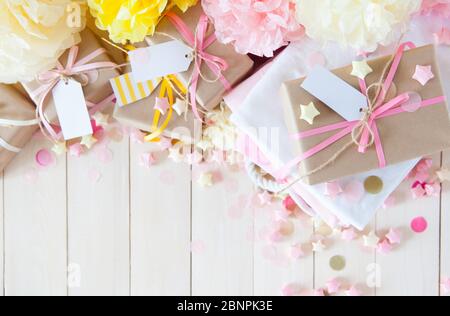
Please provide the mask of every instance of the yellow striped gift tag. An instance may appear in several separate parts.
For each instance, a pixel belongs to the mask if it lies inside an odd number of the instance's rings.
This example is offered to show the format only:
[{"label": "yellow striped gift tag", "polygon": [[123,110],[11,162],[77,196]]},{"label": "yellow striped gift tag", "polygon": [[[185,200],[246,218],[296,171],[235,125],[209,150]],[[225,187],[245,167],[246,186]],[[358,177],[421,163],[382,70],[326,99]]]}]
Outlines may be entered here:
[{"label": "yellow striped gift tag", "polygon": [[148,81],[144,83],[138,83],[134,81],[131,72],[126,74],[112,79],[110,81],[119,106],[124,106],[138,101],[150,96],[160,83],[162,78],[153,79]]}]

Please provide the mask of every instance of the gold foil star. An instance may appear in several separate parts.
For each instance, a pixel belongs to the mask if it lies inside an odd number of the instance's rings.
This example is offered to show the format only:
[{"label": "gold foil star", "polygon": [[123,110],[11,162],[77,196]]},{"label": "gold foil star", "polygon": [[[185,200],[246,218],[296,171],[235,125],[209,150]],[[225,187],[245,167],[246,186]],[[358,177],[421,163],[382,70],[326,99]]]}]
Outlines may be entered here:
[{"label": "gold foil star", "polygon": [[85,135],[87,136],[83,136],[81,141],[80,144],[83,145],[89,149],[97,142],[97,139],[91,135]]},{"label": "gold foil star", "polygon": [[105,127],[108,125],[109,121],[109,115],[101,113],[102,112],[97,112],[91,117],[93,117],[95,121],[97,126],[100,126]]},{"label": "gold foil star", "polygon": [[307,105],[300,105],[301,109],[301,115],[300,119],[301,119],[307,122],[311,125],[313,125],[314,121],[315,118],[320,115],[320,113],[315,106],[313,102],[311,102]]},{"label": "gold foil star", "polygon": [[67,152],[66,142],[57,142],[53,145],[52,150],[56,155],[61,155]]},{"label": "gold foil star", "polygon": [[369,74],[373,72],[373,69],[368,65],[367,61],[363,60],[365,61],[357,61],[353,62],[353,69],[351,74],[363,80]]},{"label": "gold foil star", "polygon": [[444,167],[436,172],[437,175],[441,183],[442,182],[450,181],[450,171],[449,169]]}]

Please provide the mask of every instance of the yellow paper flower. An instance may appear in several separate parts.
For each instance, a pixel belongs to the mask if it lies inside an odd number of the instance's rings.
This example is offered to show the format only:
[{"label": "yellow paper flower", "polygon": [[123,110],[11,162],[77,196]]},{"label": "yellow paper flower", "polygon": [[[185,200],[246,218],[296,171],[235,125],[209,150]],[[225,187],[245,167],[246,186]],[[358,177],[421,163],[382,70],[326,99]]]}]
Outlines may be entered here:
[{"label": "yellow paper flower", "polygon": [[156,26],[164,12],[173,5],[178,6],[181,10],[186,11],[188,7],[196,4],[197,0],[87,0],[92,14],[96,19],[96,24],[98,28],[109,32],[111,40],[117,43],[125,44],[128,42],[134,43],[143,41],[145,36],[154,34]]},{"label": "yellow paper flower", "polygon": [[0,0],[0,82],[9,84],[21,81],[32,81],[38,73],[54,68],[58,59],[66,50],[80,41],[79,32],[84,28],[85,18],[85,6],[82,1],[62,0],[49,1],[45,0]]}]

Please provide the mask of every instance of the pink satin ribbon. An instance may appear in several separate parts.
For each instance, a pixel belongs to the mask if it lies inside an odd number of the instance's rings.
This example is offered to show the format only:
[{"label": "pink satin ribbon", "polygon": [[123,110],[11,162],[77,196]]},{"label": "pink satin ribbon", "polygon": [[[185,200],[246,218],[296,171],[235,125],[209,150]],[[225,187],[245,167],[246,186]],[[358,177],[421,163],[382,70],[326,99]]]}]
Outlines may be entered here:
[{"label": "pink satin ribbon", "polygon": [[208,18],[204,13],[200,18],[195,35],[184,22],[184,21],[175,14],[170,11],[166,16],[182,36],[189,46],[196,50],[196,53],[198,57],[195,61],[195,66],[191,78],[190,86],[188,88],[190,97],[190,101],[195,117],[201,121],[203,121],[199,113],[197,105],[196,95],[201,72],[201,68],[203,60],[215,75],[216,75],[227,91],[231,89],[231,85],[228,81],[222,74],[222,72],[228,70],[228,63],[222,58],[210,54],[205,51],[212,43],[216,41],[216,36],[213,34],[207,37],[208,25]]},{"label": "pink satin ribbon", "polygon": [[[387,77],[384,83],[380,94],[375,103],[375,109],[368,120],[368,124],[373,133],[373,138],[380,169],[386,166],[386,160],[381,140],[376,122],[379,119],[396,115],[407,112],[402,107],[410,98],[408,93],[404,93],[382,105],[392,84],[406,48],[415,48],[414,43],[408,42],[401,45],[397,51]],[[297,134],[291,135],[292,138],[297,140],[319,135],[333,131],[341,130],[335,134],[291,161],[276,172],[277,177],[286,178],[294,167],[303,161],[315,155],[341,139],[351,134],[354,129],[361,121],[346,121],[313,129]],[[370,132],[367,127],[363,129],[358,148],[359,153],[365,153],[368,147]],[[441,96],[423,101],[419,104],[414,104],[421,108],[436,105],[446,101],[446,96]],[[366,94],[367,86],[365,80],[360,80],[360,87],[364,94]]]},{"label": "pink satin ribbon", "polygon": [[[65,67],[58,61],[56,68],[52,70],[43,73],[38,76],[38,80],[44,83],[40,87],[31,93],[32,98],[40,98],[37,107],[37,116],[40,120],[40,126],[44,133],[47,132],[54,140],[58,140],[60,136],[51,125],[49,121],[46,118],[44,112],[46,100],[53,88],[65,77],[72,77],[78,75],[87,77],[87,72],[108,68],[113,68],[117,66],[115,63],[109,62],[97,62],[89,63],[93,60],[107,51],[102,48],[96,50],[78,61],[77,60],[79,50],[79,46],[73,46],[69,51],[67,62]],[[88,102],[91,106],[94,104]],[[111,96],[106,99],[113,97]]]}]

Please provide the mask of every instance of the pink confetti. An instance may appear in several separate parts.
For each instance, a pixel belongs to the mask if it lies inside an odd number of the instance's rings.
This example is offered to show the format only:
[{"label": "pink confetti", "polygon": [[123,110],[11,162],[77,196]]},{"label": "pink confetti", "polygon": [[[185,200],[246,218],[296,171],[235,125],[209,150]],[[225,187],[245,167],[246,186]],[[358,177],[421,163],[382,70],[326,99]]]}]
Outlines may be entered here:
[{"label": "pink confetti", "polygon": [[411,229],[416,233],[422,233],[426,231],[428,227],[428,223],[426,219],[423,217],[418,217],[414,219],[413,219],[411,223]]},{"label": "pink confetti", "polygon": [[377,247],[377,252],[384,255],[388,254],[392,251],[393,247],[389,242],[387,239],[379,243]]},{"label": "pink confetti", "polygon": [[38,171],[34,168],[30,168],[24,175],[24,179],[27,184],[34,184],[37,182],[38,178]]},{"label": "pink confetti", "polygon": [[358,236],[355,230],[356,229],[350,228],[343,230],[341,234],[342,239],[346,241],[351,241],[355,240]]},{"label": "pink confetti", "polygon": [[112,140],[116,142],[121,142],[123,139],[123,133],[122,129],[117,127],[112,127],[107,133],[108,137]]},{"label": "pink confetti", "polygon": [[346,296],[353,297],[358,297],[362,296],[362,292],[355,286],[351,286],[349,290],[345,291]]},{"label": "pink confetti", "polygon": [[324,289],[317,289],[313,291],[313,296],[318,297],[323,297],[325,296],[325,292]]},{"label": "pink confetti", "polygon": [[433,34],[436,44],[441,45],[450,45],[450,29],[446,28],[443,27],[440,32],[436,33]]},{"label": "pink confetti", "polygon": [[283,201],[283,205],[285,209],[291,212],[295,211],[297,207],[297,204],[295,202],[292,198],[293,197],[287,196]]},{"label": "pink confetti", "polygon": [[190,245],[190,251],[195,254],[201,254],[205,252],[206,250],[206,245],[203,241],[199,240],[195,241],[192,241]]},{"label": "pink confetti", "polygon": [[69,150],[69,155],[72,156],[76,157],[80,157],[84,150],[82,145],[80,143],[77,143],[70,145]]},{"label": "pink confetti", "polygon": [[144,167],[147,168],[151,168],[156,162],[156,160],[153,154],[151,153],[144,153],[140,155],[140,160],[139,164]]},{"label": "pink confetti", "polygon": [[55,161],[53,154],[48,150],[46,149],[40,149],[36,154],[36,162],[39,166],[43,167],[47,167],[54,163]]},{"label": "pink confetti", "polygon": [[421,107],[422,99],[421,95],[415,92],[410,92],[408,93],[409,97],[409,100],[401,106],[403,110],[410,113],[415,112]]},{"label": "pink confetti", "polygon": [[97,169],[93,168],[88,171],[88,177],[92,184],[93,183],[98,183],[100,181],[101,177],[101,173]]},{"label": "pink confetti", "polygon": [[290,283],[292,284],[288,284],[282,287],[281,292],[283,296],[294,296],[298,294],[299,294],[300,290],[299,286],[296,284]]},{"label": "pink confetti", "polygon": [[334,294],[338,293],[341,287],[341,282],[337,279],[332,279],[326,283],[327,292],[330,294]]},{"label": "pink confetti", "polygon": [[334,200],[339,194],[343,193],[343,190],[339,182],[335,181],[331,182],[329,182],[325,184],[326,186],[325,195],[330,197],[330,198]]},{"label": "pink confetti", "polygon": [[389,232],[386,236],[387,240],[393,245],[395,244],[399,244],[401,243],[401,239],[402,237],[400,231],[396,229],[392,228],[391,228]]},{"label": "pink confetti", "polygon": [[429,81],[435,77],[432,70],[432,66],[430,65],[425,66],[421,65],[416,65],[416,70],[413,76],[413,79],[417,80],[422,86],[425,86]]},{"label": "pink confetti", "polygon": [[354,180],[347,184],[343,190],[343,193],[347,201],[351,203],[356,203],[360,201],[363,196],[365,191],[363,185],[360,181]]},{"label": "pink confetti", "polygon": [[100,146],[102,147],[98,147],[97,152],[97,157],[100,161],[101,162],[106,164],[111,162],[113,159],[113,153],[109,148],[105,146]]}]

